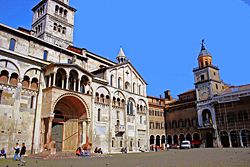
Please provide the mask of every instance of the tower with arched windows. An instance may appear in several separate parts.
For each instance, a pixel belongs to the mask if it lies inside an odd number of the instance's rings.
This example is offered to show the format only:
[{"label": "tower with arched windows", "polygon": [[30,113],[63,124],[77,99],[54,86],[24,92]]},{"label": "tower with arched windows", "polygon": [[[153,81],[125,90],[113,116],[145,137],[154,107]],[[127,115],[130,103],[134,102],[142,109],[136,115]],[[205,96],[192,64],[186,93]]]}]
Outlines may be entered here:
[{"label": "tower with arched windows", "polygon": [[43,0],[32,9],[33,13],[32,29],[34,32],[35,36],[49,42],[65,48],[69,46],[69,45],[73,45],[73,41],[74,21],[74,16],[76,9],[72,8],[74,7],[69,6],[69,0]]},{"label": "tower with arched windows", "polygon": [[220,77],[219,68],[213,65],[212,62],[212,56],[207,49],[206,49],[204,44],[204,40],[202,40],[201,46],[201,50],[198,57],[198,68],[193,69],[193,70],[195,77],[195,85],[197,100],[197,107],[198,125],[201,131],[202,136],[205,140],[205,147],[214,147],[218,141],[214,139],[218,139],[217,129],[216,122],[216,116],[214,107],[212,101],[214,96],[218,95],[224,88],[224,84],[222,81]]},{"label": "tower with arched windows", "polygon": [[120,48],[120,50],[116,59],[117,59],[118,63],[123,63],[127,61],[127,59],[122,48]]}]

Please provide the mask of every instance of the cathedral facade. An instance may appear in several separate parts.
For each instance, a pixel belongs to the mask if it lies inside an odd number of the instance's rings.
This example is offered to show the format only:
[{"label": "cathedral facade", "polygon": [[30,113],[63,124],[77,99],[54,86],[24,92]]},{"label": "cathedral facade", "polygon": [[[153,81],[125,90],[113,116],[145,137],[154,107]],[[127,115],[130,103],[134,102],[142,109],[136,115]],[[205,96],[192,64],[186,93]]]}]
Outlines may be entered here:
[{"label": "cathedral facade", "polygon": [[69,5],[69,0],[42,0],[32,9],[33,13],[32,31],[21,28],[15,29],[0,23],[0,126],[1,130],[0,141],[0,148],[5,147],[9,153],[16,142],[25,142],[28,150],[34,153],[41,152],[52,143],[55,143],[56,151],[73,151],[79,146],[86,145],[90,145],[93,149],[100,146],[105,153],[120,152],[121,148],[127,148],[128,151],[136,152],[140,149],[148,150],[149,146],[148,108],[148,102],[146,92],[147,83],[128,60],[121,47],[116,62],[107,59],[91,52],[83,48],[73,46],[74,17],[76,10]]}]

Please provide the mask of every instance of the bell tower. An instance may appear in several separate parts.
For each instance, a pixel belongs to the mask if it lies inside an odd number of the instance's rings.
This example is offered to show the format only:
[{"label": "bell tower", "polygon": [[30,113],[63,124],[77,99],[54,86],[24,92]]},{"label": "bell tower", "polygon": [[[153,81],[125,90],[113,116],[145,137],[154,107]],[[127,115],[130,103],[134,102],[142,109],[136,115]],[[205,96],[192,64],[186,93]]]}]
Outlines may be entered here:
[{"label": "bell tower", "polygon": [[212,62],[212,56],[205,47],[205,44],[203,39],[201,45],[201,50],[198,57],[198,68],[193,69],[194,74],[195,78],[195,86],[196,90],[197,98],[198,101],[202,101],[211,99],[212,97],[220,92],[224,89],[224,85],[220,77],[219,68],[213,65]]},{"label": "bell tower", "polygon": [[35,33],[35,36],[49,42],[65,48],[69,46],[69,45],[73,45],[74,20],[74,16],[76,11],[73,7],[69,6],[69,0],[41,0],[32,10],[33,12],[32,29]]}]

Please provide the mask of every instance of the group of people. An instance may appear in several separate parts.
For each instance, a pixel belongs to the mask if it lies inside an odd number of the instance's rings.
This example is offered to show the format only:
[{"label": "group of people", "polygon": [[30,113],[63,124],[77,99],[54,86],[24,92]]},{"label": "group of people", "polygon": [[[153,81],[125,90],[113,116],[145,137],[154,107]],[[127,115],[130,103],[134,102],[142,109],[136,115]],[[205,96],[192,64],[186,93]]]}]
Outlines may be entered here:
[{"label": "group of people", "polygon": [[14,158],[15,161],[20,160],[21,161],[22,160],[24,155],[25,155],[26,151],[26,148],[25,143],[22,143],[22,146],[20,151],[20,147],[18,143],[17,142],[15,147],[13,147],[14,151],[15,149]]},{"label": "group of people", "polygon": [[90,150],[86,148],[83,148],[83,151],[81,147],[78,147],[76,151],[76,155],[78,156],[89,157],[90,155]]},{"label": "group of people", "polygon": [[[20,148],[19,144],[17,142],[15,147],[13,147],[14,152],[15,150],[14,155],[14,159],[15,161],[19,160],[22,161],[23,157],[24,156],[26,152],[26,148],[25,143],[22,143],[22,147]],[[8,157],[6,155],[6,151],[3,147],[0,151],[0,157],[2,157],[2,156],[6,158]]]}]

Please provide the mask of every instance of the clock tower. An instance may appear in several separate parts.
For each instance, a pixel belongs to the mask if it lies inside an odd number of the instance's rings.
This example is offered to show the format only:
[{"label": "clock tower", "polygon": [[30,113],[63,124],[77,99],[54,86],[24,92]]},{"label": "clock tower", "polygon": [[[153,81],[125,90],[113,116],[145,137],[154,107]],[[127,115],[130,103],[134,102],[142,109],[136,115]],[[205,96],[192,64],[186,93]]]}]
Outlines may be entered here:
[{"label": "clock tower", "polygon": [[213,65],[212,60],[212,56],[209,52],[205,47],[204,42],[204,40],[202,40],[201,48],[200,52],[198,56],[198,67],[193,69],[195,82],[195,86],[197,99],[197,112],[199,129],[201,130],[201,134],[204,141],[201,141],[204,143],[203,147],[215,147],[219,146],[217,129],[216,122],[216,116],[214,107],[212,99],[215,96],[219,93],[224,89],[224,84],[221,79],[220,77],[219,68]]},{"label": "clock tower", "polygon": [[219,68],[213,65],[212,60],[212,56],[205,47],[204,44],[204,40],[202,40],[201,49],[201,50],[198,57],[198,67],[194,69],[193,70],[195,78],[195,85],[197,97],[198,102],[199,101],[204,101],[209,100],[214,96],[216,95],[224,89],[224,85],[220,78],[219,69]]}]

